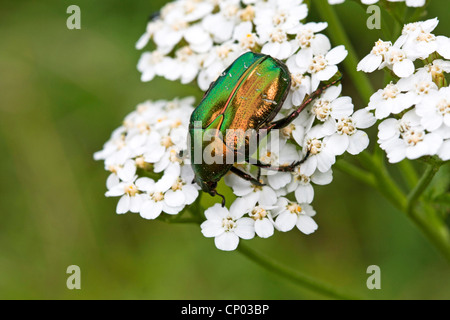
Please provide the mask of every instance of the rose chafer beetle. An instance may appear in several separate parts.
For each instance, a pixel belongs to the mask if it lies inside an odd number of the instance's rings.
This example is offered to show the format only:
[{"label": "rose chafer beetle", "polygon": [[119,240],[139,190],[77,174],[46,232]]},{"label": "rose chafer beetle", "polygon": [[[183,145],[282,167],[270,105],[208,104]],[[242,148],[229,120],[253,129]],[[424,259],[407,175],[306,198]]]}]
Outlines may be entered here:
[{"label": "rose chafer beetle", "polygon": [[[189,132],[191,163],[195,176],[194,181],[206,192],[213,196],[217,195],[223,197],[222,206],[225,206],[225,197],[216,191],[217,182],[230,171],[244,179],[251,181],[255,185],[262,186],[261,182],[253,177],[234,166],[234,161],[228,161],[242,155],[245,160],[260,168],[279,171],[293,171],[296,166],[306,160],[308,152],[303,160],[287,165],[275,167],[250,158],[251,154],[249,143],[251,137],[246,133],[251,132],[258,138],[269,133],[272,129],[281,129],[289,125],[309,103],[319,96],[327,88],[337,83],[341,78],[325,84],[306,98],[300,106],[287,116],[277,121],[273,121],[279,112],[286,98],[291,86],[291,76],[287,67],[284,63],[270,56],[251,52],[247,52],[236,59],[210,86],[200,103],[193,112],[190,119]],[[207,147],[221,161],[209,162],[205,161],[202,156]],[[212,139],[205,139],[204,136],[207,131],[212,135]]]}]

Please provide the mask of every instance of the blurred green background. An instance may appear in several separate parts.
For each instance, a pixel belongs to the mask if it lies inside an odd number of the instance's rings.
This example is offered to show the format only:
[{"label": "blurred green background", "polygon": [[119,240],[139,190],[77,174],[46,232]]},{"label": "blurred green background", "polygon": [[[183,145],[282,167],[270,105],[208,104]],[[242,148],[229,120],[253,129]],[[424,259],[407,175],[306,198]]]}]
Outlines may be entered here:
[{"label": "blurred green background", "polygon": [[[252,263],[237,252],[227,253],[216,250],[212,239],[204,239],[197,225],[170,225],[160,222],[149,222],[134,214],[115,215],[117,199],[104,197],[106,176],[102,163],[93,161],[92,154],[99,149],[122,120],[137,104],[148,99],[169,99],[199,93],[193,88],[158,79],[142,84],[136,66],[140,53],[133,46],[145,29],[148,16],[159,9],[165,1],[148,0],[130,1],[3,1],[0,5],[0,213],[0,299],[302,299],[325,298],[302,289]],[[332,185],[317,188],[314,204],[320,229],[309,237],[298,232],[278,233],[269,240],[256,239],[245,242],[259,251],[297,270],[372,299],[450,299],[449,266],[414,226],[377,193],[336,171]],[[348,2],[336,8],[362,58],[382,34],[376,30],[370,31],[365,28],[366,14],[356,3]],[[450,22],[449,3],[445,0],[433,0],[427,16],[440,18],[440,24],[435,33],[449,36]],[[382,290],[370,291],[366,288],[367,267],[374,264],[381,267]],[[71,3],[81,7],[81,30],[68,30],[66,9]],[[67,290],[66,285],[68,265],[78,265],[81,269],[81,290]],[[349,84],[345,93],[357,97]],[[318,14],[311,12],[312,21]]]}]

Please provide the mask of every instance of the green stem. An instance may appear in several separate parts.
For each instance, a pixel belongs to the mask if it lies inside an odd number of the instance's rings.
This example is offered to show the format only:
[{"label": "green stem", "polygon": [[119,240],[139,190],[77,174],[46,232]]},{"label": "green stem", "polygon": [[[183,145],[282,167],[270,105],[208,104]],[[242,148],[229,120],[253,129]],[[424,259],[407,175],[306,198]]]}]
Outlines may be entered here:
[{"label": "green stem", "polygon": [[421,207],[417,205],[420,197],[429,185],[442,164],[430,158],[430,164],[424,174],[410,194],[406,196],[393,180],[382,161],[378,161],[375,157],[366,152],[362,152],[359,157],[361,161],[368,169],[372,171],[376,180],[375,188],[387,198],[393,205],[407,216],[422,232],[426,237],[443,256],[450,262],[450,233],[446,225],[442,220],[429,205],[422,204]]},{"label": "green stem", "polygon": [[328,33],[335,44],[343,44],[346,48],[349,54],[343,63],[346,70],[353,82],[365,104],[369,102],[370,98],[374,92],[373,86],[367,76],[363,73],[357,71],[357,66],[359,62],[356,52],[341,23],[337,15],[332,7],[328,2],[328,0],[315,0],[314,2],[322,19],[328,23]]},{"label": "green stem", "polygon": [[375,187],[376,183],[376,182],[375,178],[373,174],[369,172],[359,168],[356,166],[342,159],[338,161],[337,161],[335,165],[336,168],[341,171],[366,184],[372,187]]},{"label": "green stem", "polygon": [[[237,251],[244,255],[251,260],[262,267],[268,269],[268,270],[284,277],[296,284],[300,286],[322,295],[341,300],[354,300],[358,299],[354,297],[342,292],[330,285],[322,282],[311,277],[292,270],[258,253],[242,243],[242,240],[238,247]],[[196,214],[191,212],[192,218],[168,219],[162,219],[162,221],[169,223],[189,223],[200,224],[204,221],[197,218],[201,214]],[[200,201],[196,201],[196,210],[203,213],[204,209],[200,205]]]},{"label": "green stem", "polygon": [[439,170],[440,166],[439,163],[435,165],[429,165],[418,183],[408,196],[407,201],[406,213],[411,216],[415,205],[418,201],[420,197],[426,189],[431,182],[434,177]]},{"label": "green stem", "polygon": [[419,179],[416,171],[410,160],[406,159],[399,163],[399,168],[403,178],[407,184],[410,189],[413,189],[418,183]]},{"label": "green stem", "polygon": [[441,218],[435,211],[432,207],[428,205],[422,204],[421,208],[413,208],[409,216],[413,222],[417,225],[427,238],[450,264],[450,233],[446,225]]},{"label": "green stem", "polygon": [[399,210],[404,211],[406,207],[407,201],[406,197],[402,190],[398,186],[392,178],[384,165],[384,162],[379,162],[371,155],[367,152],[362,152],[360,155],[360,159],[367,168],[372,171],[375,177],[376,181],[376,189],[381,193]]},{"label": "green stem", "polygon": [[293,270],[289,269],[278,263],[256,252],[248,246],[241,243],[239,244],[238,251],[254,262],[270,271],[282,276],[296,284],[315,292],[339,300],[355,300],[356,298],[348,295],[327,284]]}]

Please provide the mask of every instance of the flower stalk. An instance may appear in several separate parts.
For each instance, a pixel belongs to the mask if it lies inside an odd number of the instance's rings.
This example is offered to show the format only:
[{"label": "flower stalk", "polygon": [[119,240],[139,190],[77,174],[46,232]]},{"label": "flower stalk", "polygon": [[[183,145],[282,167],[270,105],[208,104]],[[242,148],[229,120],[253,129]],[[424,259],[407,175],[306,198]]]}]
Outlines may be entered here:
[{"label": "flower stalk", "polygon": [[298,285],[316,293],[335,299],[342,300],[359,300],[355,297],[337,289],[330,285],[306,275],[290,269],[281,264],[280,264],[269,258],[258,253],[246,245],[240,244],[237,250],[242,254],[248,258],[266,269],[287,279]]}]

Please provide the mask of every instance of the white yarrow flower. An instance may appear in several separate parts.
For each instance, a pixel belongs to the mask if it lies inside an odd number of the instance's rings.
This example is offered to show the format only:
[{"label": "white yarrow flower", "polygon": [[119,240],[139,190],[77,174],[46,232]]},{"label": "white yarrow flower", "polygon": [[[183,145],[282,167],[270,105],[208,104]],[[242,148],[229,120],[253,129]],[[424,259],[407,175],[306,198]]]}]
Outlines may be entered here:
[{"label": "white yarrow flower", "polygon": [[244,213],[236,209],[232,206],[229,210],[220,206],[220,204],[216,204],[205,211],[206,221],[201,224],[201,228],[202,232],[205,237],[214,237],[216,247],[221,250],[228,251],[232,251],[236,249],[239,243],[239,239],[251,239],[255,236],[254,224],[254,220],[247,217],[242,217]]}]

